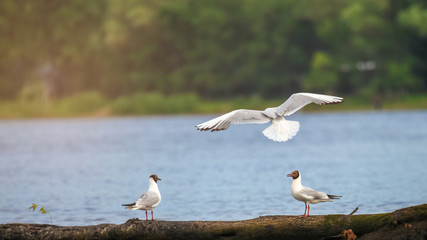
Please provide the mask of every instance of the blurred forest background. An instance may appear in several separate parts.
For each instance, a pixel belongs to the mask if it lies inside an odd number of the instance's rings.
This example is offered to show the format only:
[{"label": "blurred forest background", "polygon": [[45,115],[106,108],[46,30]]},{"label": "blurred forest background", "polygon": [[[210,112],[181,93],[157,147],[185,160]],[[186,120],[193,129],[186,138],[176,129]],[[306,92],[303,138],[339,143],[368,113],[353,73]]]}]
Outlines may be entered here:
[{"label": "blurred forest background", "polygon": [[[240,106],[251,107],[283,102],[291,93],[302,91],[340,95],[353,100],[378,105],[388,102],[404,102],[407,98],[416,107],[427,107],[427,2],[423,0],[265,0],[66,0],[0,0],[0,117],[33,116],[54,116],[97,111],[99,115],[198,112],[221,111]],[[233,106],[224,107],[221,102],[234,102]],[[197,106],[197,102],[204,102],[204,107]]]}]

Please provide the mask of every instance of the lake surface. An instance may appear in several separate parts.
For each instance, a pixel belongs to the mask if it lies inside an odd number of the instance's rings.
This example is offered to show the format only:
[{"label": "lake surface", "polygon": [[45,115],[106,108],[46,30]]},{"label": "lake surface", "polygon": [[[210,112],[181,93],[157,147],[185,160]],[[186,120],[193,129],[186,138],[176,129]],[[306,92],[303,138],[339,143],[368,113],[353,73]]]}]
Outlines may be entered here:
[{"label": "lake surface", "polygon": [[155,218],[162,220],[240,220],[254,218],[263,215],[301,215],[304,211],[304,203],[294,200],[290,192],[291,179],[285,175],[296,169],[300,170],[303,184],[320,191],[343,196],[339,201],[311,205],[311,214],[348,214],[359,205],[358,214],[387,212],[402,208],[427,202],[427,111],[395,111],[387,112],[299,113],[288,117],[301,123],[300,132],[290,141],[283,143],[273,142],[264,137],[261,131],[269,125],[233,125],[226,131],[210,133],[196,131],[194,126],[215,116],[177,116],[59,119],[19,120],[0,120],[0,223],[50,223],[49,216],[27,209],[34,203],[43,205],[50,213],[55,225],[89,225],[105,223],[119,224],[136,217],[145,219],[144,211],[127,211],[120,204],[133,202],[148,188],[148,177],[155,172],[162,180],[158,182],[163,200],[154,212]]}]

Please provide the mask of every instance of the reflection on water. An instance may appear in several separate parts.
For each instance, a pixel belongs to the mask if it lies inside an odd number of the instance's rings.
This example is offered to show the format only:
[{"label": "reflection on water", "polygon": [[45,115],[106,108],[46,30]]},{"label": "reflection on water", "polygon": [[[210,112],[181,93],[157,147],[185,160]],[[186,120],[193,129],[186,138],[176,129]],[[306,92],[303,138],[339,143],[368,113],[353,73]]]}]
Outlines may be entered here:
[{"label": "reflection on water", "polygon": [[33,202],[42,205],[50,211],[55,225],[82,225],[106,223],[122,223],[133,217],[145,218],[145,212],[125,210],[120,204],[136,200],[148,188],[148,176],[155,172],[162,180],[159,184],[163,202],[154,210],[155,218],[163,220],[239,220],[253,218],[263,215],[301,215],[304,210],[304,204],[293,199],[290,193],[291,179],[285,175],[295,169],[301,170],[303,184],[318,190],[344,196],[335,202],[312,205],[311,211],[312,215],[350,213],[356,206],[360,207],[358,213],[374,213],[391,211],[400,208],[424,203],[427,198],[426,150],[427,142],[427,111],[413,111],[409,112],[301,113],[288,117],[301,123],[300,132],[290,142],[278,143],[269,140],[260,133],[269,125],[233,125],[226,131],[212,133],[195,131],[194,126],[213,116],[171,116],[92,119],[0,120],[0,223],[19,222],[50,223],[49,217],[27,209]]}]

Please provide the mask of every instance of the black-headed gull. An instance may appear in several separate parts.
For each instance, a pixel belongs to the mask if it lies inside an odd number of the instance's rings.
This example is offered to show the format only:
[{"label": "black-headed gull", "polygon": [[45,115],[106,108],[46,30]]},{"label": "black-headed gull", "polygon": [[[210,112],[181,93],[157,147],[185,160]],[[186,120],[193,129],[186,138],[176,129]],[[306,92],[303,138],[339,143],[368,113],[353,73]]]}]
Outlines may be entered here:
[{"label": "black-headed gull", "polygon": [[320,105],[341,103],[344,98],[333,96],[310,93],[295,93],[288,98],[284,103],[277,107],[273,108],[268,108],[263,111],[242,109],[232,111],[223,115],[203,123],[196,125],[196,128],[201,131],[205,131],[209,130],[214,131],[226,130],[231,124],[240,124],[255,123],[259,124],[271,122],[272,124],[262,132],[266,137],[274,141],[284,142],[295,136],[299,130],[299,122],[286,120],[283,116],[288,116],[294,113],[308,104],[315,103]]},{"label": "black-headed gull", "polygon": [[300,171],[296,170],[286,176],[291,177],[292,177],[293,181],[291,187],[291,192],[293,196],[296,200],[301,201],[305,203],[305,208],[304,217],[308,217],[309,215],[310,208],[309,204],[315,204],[321,202],[332,202],[334,198],[335,199],[338,199],[342,196],[339,196],[327,194],[323,192],[318,192],[308,187],[303,186],[301,182],[301,176]]},{"label": "black-headed gull", "polygon": [[123,207],[124,205],[127,209],[132,210],[145,210],[146,214],[146,220],[148,220],[148,215],[147,210],[151,210],[151,216],[153,221],[153,210],[161,201],[161,196],[157,183],[158,180],[162,180],[156,175],[154,174],[149,177],[149,187],[147,192],[143,193],[139,199],[135,202],[130,204],[122,204]]}]

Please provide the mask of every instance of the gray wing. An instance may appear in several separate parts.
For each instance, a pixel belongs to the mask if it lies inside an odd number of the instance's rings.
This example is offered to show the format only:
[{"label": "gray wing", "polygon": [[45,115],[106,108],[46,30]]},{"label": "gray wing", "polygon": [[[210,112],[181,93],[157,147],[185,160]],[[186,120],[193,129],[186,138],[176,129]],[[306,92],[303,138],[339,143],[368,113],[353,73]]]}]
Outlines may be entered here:
[{"label": "gray wing", "polygon": [[322,192],[319,192],[312,189],[308,187],[304,187],[300,192],[300,194],[302,194],[306,196],[307,198],[311,198],[313,200],[322,200],[329,199],[329,198],[326,193]]},{"label": "gray wing", "polygon": [[227,129],[231,124],[239,124],[256,123],[260,124],[270,122],[269,118],[264,115],[262,111],[253,110],[239,109],[228,113],[208,121],[200,124],[196,125],[196,128],[201,131],[205,131],[209,130],[214,131],[218,131]]},{"label": "gray wing", "polygon": [[318,94],[310,93],[298,93],[291,95],[285,102],[276,108],[275,109],[275,110],[278,115],[286,116],[290,115],[294,113],[308,104],[313,103],[319,104],[320,105],[341,103],[343,99],[344,98],[334,96]]},{"label": "gray wing", "polygon": [[143,194],[142,194],[140,198],[136,201],[136,207],[142,207],[140,206],[146,207],[150,207],[156,204],[160,199],[160,198],[156,193],[152,192],[147,192]]}]

